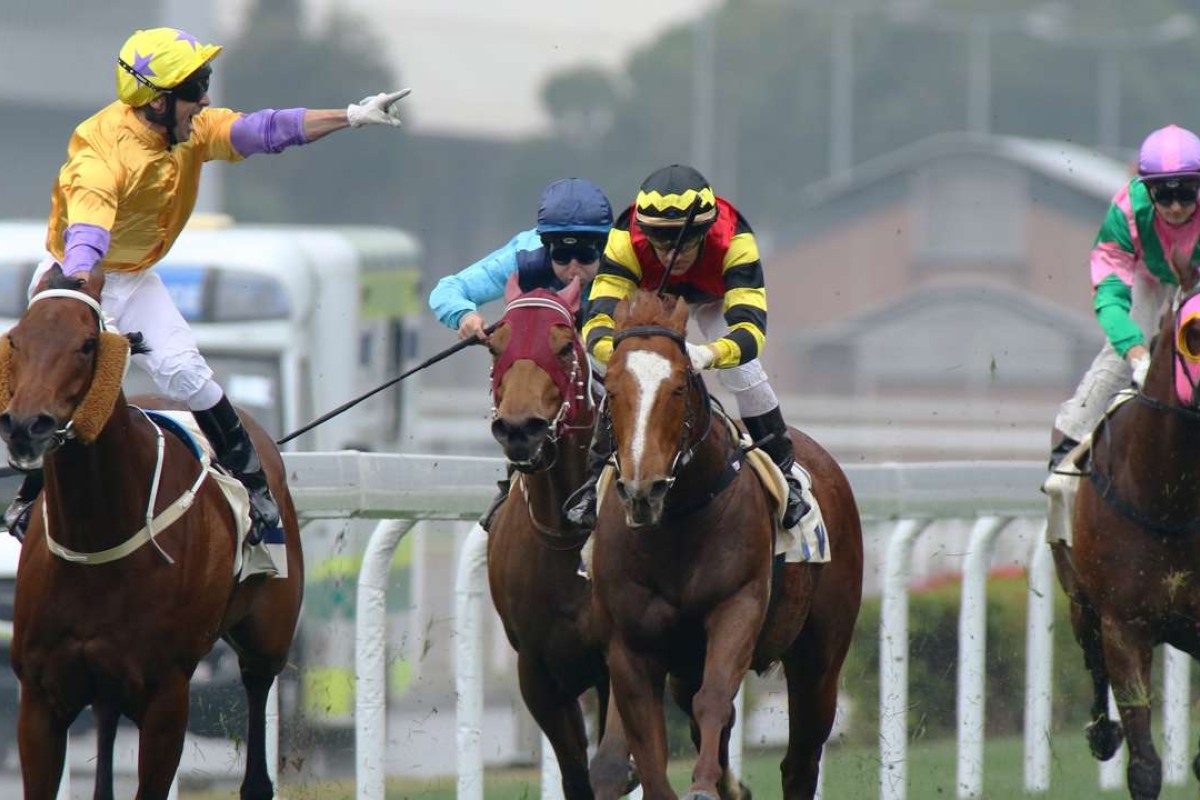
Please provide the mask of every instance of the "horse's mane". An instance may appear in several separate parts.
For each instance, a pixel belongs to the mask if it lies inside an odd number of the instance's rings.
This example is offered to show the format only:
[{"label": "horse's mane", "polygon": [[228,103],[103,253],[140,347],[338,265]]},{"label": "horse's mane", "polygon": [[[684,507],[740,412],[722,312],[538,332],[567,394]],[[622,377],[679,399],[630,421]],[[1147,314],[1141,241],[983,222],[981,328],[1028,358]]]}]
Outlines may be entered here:
[{"label": "horse's mane", "polygon": [[648,290],[639,290],[629,301],[627,316],[623,321],[620,327],[628,327],[658,325],[664,325],[669,322],[679,300],[678,296],[670,295],[660,295]]},{"label": "horse's mane", "polygon": [[48,283],[46,288],[56,289],[79,290],[85,283],[84,279],[64,274],[52,274],[47,277]]}]

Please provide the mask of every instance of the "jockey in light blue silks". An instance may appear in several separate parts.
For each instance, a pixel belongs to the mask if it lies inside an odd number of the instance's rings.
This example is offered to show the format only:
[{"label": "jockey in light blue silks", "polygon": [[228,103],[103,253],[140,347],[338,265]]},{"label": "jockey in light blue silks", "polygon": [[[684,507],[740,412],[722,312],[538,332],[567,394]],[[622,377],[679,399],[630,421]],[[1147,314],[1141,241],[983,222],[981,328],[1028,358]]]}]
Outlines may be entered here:
[{"label": "jockey in light blue silks", "polygon": [[[429,305],[438,321],[458,332],[460,339],[472,337],[485,338],[486,321],[478,309],[483,304],[503,297],[507,281],[515,272],[520,289],[525,292],[540,288],[559,291],[575,278],[581,279],[584,298],[597,271],[608,233],[613,224],[613,210],[603,191],[593,183],[579,178],[566,178],[549,183],[541,196],[536,227],[519,233],[505,245],[457,273],[443,277],[430,294]],[[500,492],[480,522],[485,529],[508,494],[509,480],[500,482]],[[577,326],[586,318],[586,301],[580,309]]]}]

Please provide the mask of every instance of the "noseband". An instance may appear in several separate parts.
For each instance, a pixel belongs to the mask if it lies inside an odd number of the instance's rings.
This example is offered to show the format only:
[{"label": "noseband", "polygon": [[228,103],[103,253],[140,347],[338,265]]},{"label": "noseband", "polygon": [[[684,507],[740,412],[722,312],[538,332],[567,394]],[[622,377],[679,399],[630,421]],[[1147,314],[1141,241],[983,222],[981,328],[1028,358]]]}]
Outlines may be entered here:
[{"label": "noseband", "polygon": [[[712,399],[700,374],[692,368],[684,336],[673,329],[657,325],[633,326],[616,332],[613,337],[613,349],[628,338],[661,336],[668,338],[678,346],[688,365],[685,369],[689,390],[686,394],[684,419],[668,478],[668,489],[673,486],[679,471],[691,461],[697,449],[707,438],[713,423]],[[603,411],[603,421],[609,441],[614,441],[610,408],[606,401]],[[693,437],[697,419],[702,413],[706,416],[704,431],[701,435]],[[619,478],[620,474],[619,459],[612,459]],[[699,402],[694,406],[693,397],[699,398]]]}]

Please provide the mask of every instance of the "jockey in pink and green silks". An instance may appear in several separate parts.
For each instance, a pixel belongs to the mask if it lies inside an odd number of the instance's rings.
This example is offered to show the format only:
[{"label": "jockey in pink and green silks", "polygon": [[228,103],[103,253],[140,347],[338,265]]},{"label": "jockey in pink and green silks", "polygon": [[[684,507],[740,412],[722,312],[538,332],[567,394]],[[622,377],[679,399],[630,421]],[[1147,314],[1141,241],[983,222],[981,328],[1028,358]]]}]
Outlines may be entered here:
[{"label": "jockey in pink and green silks", "polygon": [[1200,136],[1172,124],[1149,135],[1139,150],[1138,174],[1114,196],[1091,253],[1091,274],[1094,312],[1107,340],[1072,398],[1061,406],[1055,425],[1062,438],[1051,456],[1052,467],[1097,425],[1112,394],[1132,383],[1140,388],[1150,364],[1147,342],[1157,327],[1158,316],[1165,301],[1179,282],[1174,265],[1199,264],[1200,216],[1196,212],[1200,183]]}]

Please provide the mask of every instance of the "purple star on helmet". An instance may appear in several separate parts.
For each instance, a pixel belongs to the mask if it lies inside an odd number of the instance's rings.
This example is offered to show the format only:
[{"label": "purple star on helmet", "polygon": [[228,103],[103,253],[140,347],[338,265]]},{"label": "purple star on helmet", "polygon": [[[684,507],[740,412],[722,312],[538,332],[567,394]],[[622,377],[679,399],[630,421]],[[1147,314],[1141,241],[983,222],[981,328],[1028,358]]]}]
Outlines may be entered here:
[{"label": "purple star on helmet", "polygon": [[185,31],[179,30],[175,41],[186,41],[191,45],[193,49],[197,49],[199,46],[197,39]]},{"label": "purple star on helmet", "polygon": [[150,62],[153,58],[155,54],[153,53],[143,56],[135,50],[134,57],[133,70],[139,74],[148,77],[158,77],[150,65]]}]

